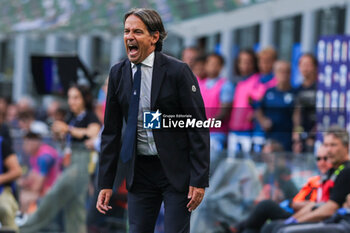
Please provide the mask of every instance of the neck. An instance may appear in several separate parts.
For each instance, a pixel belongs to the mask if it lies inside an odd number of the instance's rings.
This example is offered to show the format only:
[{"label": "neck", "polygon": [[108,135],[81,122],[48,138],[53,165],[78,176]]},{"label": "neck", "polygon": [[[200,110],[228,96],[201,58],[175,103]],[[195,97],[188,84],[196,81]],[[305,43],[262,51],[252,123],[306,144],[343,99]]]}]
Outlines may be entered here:
[{"label": "neck", "polygon": [[291,85],[289,84],[279,84],[276,86],[278,90],[282,91],[286,91],[290,89]]},{"label": "neck", "polygon": [[303,87],[309,87],[311,86],[315,83],[314,79],[315,80],[313,76],[312,78],[304,79],[304,82],[302,84]]},{"label": "neck", "polygon": [[334,168],[337,169],[338,168],[343,164],[349,160],[347,159],[340,161],[336,164],[334,164]]},{"label": "neck", "polygon": [[266,76],[271,74],[271,72],[266,72],[264,73],[260,73],[264,76]]},{"label": "neck", "polygon": [[41,143],[38,145],[37,146],[33,152],[33,155],[36,155],[39,151],[41,144]]},{"label": "neck", "polygon": [[78,116],[85,111],[85,107],[84,109],[78,110],[79,111],[72,113],[76,116]]},{"label": "neck", "polygon": [[215,79],[219,76],[218,75],[216,76],[208,76],[209,79]]},{"label": "neck", "polygon": [[249,72],[247,73],[241,73],[241,76],[244,77],[250,76],[254,74],[254,72]]}]

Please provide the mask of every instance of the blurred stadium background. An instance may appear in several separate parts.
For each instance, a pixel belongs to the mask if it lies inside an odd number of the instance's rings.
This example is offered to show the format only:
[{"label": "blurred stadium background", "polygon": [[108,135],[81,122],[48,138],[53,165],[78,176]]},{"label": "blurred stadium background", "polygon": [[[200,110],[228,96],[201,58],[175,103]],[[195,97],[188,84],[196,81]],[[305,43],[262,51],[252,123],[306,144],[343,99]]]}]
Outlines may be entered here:
[{"label": "blurred stadium background", "polygon": [[[124,57],[124,52],[121,33],[124,12],[133,7],[150,7],[156,9],[161,15],[170,34],[165,42],[165,51],[179,58],[183,47],[197,45],[206,52],[220,52],[228,61],[223,75],[232,78],[232,60],[241,48],[250,47],[257,51],[261,48],[271,45],[278,50],[279,58],[288,60],[293,62],[293,70],[296,71],[296,61],[301,51],[315,52],[317,39],[323,35],[345,34],[350,32],[350,1],[346,0],[197,0],[136,0],[130,1],[107,0],[0,0],[0,91],[5,95],[11,95],[15,101],[25,94],[36,95],[30,72],[29,60],[31,54],[77,53],[83,62],[90,71],[98,71],[104,78],[108,71],[110,66]],[[293,82],[300,82],[298,75],[293,72]]]},{"label": "blurred stadium background", "polygon": [[[292,68],[292,84],[297,87],[301,82],[302,78],[298,71],[298,60],[303,52],[317,53],[318,40],[324,36],[337,35],[350,35],[350,0],[131,0],[127,1],[119,0],[0,0],[0,96],[10,96],[14,103],[24,96],[32,96],[41,105],[48,104],[53,96],[38,92],[33,79],[31,61],[32,56],[42,57],[49,56],[60,57],[69,56],[73,57],[78,56],[86,70],[77,74],[78,82],[86,82],[85,76],[94,77],[96,84],[95,95],[109,73],[109,68],[126,56],[123,43],[123,14],[133,7],[155,8],[161,15],[168,33],[164,46],[164,52],[180,59],[183,48],[195,46],[205,53],[215,52],[223,55],[226,61],[221,75],[233,80],[233,68],[234,60],[241,49],[250,48],[257,52],[269,45],[277,50],[279,59],[290,61]],[[211,186],[207,192],[207,196],[200,208],[193,216],[193,232],[222,232],[216,224],[220,221],[237,221],[246,216],[262,187],[261,180],[270,164],[279,165],[275,158],[263,158],[252,154],[250,159],[235,162],[230,159],[213,165],[220,171],[211,177]],[[290,153],[280,157],[281,166],[286,169],[289,180],[298,188],[311,176],[317,173],[313,154],[294,154]],[[22,138],[14,134],[15,151],[21,159]],[[57,232],[63,228],[49,228],[45,232]],[[344,123],[350,125],[349,114]],[[275,172],[273,176],[278,179],[281,174]],[[109,219],[109,223],[113,226],[115,219]],[[163,232],[160,223],[157,232]],[[322,70],[329,63],[325,63],[321,65]],[[347,89],[350,84],[350,77],[347,83]],[[324,107],[321,100],[320,109]]]}]

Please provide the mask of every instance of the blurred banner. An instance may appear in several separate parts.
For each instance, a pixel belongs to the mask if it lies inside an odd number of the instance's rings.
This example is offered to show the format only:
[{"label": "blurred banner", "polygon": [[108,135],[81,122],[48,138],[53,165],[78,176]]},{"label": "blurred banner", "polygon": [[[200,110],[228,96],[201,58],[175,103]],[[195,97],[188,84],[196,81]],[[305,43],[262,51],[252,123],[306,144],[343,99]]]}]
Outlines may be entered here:
[{"label": "blurred banner", "polygon": [[318,146],[322,140],[322,133],[330,126],[336,124],[343,128],[346,128],[350,133],[350,36],[344,36],[340,35],[338,36],[329,36],[321,37],[317,46],[317,58],[319,63],[318,78],[318,87],[316,100],[317,116],[317,125],[318,129],[317,142]]}]

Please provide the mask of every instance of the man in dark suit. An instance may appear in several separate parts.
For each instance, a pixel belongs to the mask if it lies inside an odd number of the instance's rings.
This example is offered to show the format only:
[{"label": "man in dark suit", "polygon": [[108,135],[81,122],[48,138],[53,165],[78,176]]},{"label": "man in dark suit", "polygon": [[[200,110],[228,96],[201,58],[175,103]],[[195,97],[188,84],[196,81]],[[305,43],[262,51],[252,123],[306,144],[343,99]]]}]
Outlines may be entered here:
[{"label": "man in dark suit", "polygon": [[[180,128],[172,127],[148,130],[144,128],[144,112],[153,111],[152,120],[159,119],[160,115],[166,116],[179,114],[184,115],[196,121],[206,121],[203,102],[196,78],[186,64],[179,61],[160,52],[166,35],[161,18],[156,11],[148,9],[133,9],[124,16],[124,42],[128,58],[112,67],[110,72],[105,117],[105,126],[102,136],[101,155],[99,165],[99,187],[100,191],[96,207],[102,214],[112,208],[108,205],[117,168],[119,157],[128,168],[126,176],[128,195],[128,206],[130,229],[131,233],[147,233],[154,232],[154,228],[162,200],[165,206],[165,229],[166,233],[175,232],[189,232],[191,211],[195,210],[202,200],[209,181],[209,128],[187,127]],[[126,127],[122,136],[123,118],[126,122]]]}]

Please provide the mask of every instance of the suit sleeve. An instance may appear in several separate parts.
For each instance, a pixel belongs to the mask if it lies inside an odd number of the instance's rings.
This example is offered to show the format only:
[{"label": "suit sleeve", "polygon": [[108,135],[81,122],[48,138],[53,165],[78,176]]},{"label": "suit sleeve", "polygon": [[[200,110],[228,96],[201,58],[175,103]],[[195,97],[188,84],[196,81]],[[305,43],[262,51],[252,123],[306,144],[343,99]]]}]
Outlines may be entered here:
[{"label": "suit sleeve", "polygon": [[[190,145],[191,151],[189,160],[191,169],[190,174],[190,186],[201,188],[208,187],[209,185],[209,171],[210,155],[210,151],[209,144],[210,146],[209,129],[207,128],[195,128],[186,128]],[[197,79],[193,74],[188,65],[184,64],[182,68],[182,72],[179,73],[179,83],[178,88],[179,92],[180,104],[185,114],[191,115],[194,119],[205,121],[206,119],[206,115],[203,101]]]},{"label": "suit sleeve", "polygon": [[101,137],[101,150],[99,162],[98,185],[99,189],[112,189],[117,169],[118,162],[121,142],[121,132],[123,121],[122,110],[117,97],[117,90],[118,84],[117,80],[118,66],[111,68],[109,76],[108,90],[106,102],[106,106],[104,122],[104,128]]}]

